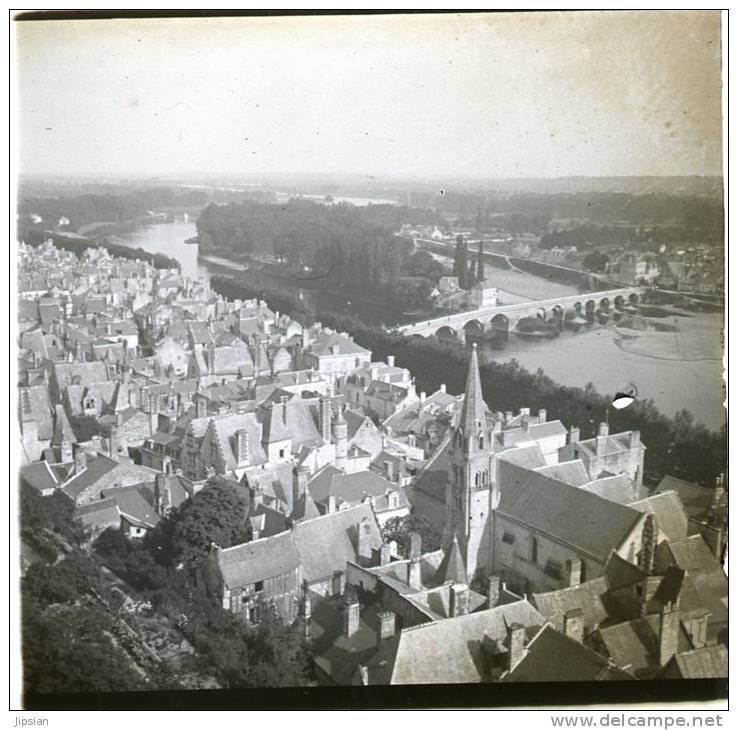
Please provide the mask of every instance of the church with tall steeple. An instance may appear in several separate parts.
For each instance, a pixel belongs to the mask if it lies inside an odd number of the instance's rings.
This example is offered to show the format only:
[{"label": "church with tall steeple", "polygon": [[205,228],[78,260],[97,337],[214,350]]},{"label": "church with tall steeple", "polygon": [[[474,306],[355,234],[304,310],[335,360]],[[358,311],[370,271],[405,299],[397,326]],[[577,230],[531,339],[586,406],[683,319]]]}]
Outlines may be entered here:
[{"label": "church with tall steeple", "polygon": [[450,438],[450,456],[446,490],[446,524],[444,532],[444,544],[448,549],[456,541],[461,552],[469,581],[488,567],[490,544],[491,512],[499,504],[499,493],[494,474],[494,420],[483,399],[476,347],[475,343],[470,356],[464,400],[459,421],[452,431]]}]

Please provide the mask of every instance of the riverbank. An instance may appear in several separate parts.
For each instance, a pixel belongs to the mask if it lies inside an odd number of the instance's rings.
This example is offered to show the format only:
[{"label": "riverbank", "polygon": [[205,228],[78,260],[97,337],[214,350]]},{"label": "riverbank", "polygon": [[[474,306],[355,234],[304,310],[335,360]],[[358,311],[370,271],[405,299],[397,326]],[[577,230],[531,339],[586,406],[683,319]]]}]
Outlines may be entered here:
[{"label": "riverbank", "polygon": [[[633,331],[636,340],[615,344],[621,337],[611,325],[593,328],[582,325],[578,333],[563,331],[559,337],[532,340],[510,337],[501,349],[490,345],[484,349],[486,357],[502,366],[514,359],[532,373],[541,369],[562,386],[581,386],[591,381],[601,393],[613,393],[625,383],[637,383],[642,398],[652,400],[662,413],[672,415],[685,408],[711,429],[718,430],[725,422],[722,357],[722,314],[681,311],[677,318],[682,359],[669,352],[665,361],[650,356],[662,357],[664,346],[647,332]],[[320,292],[304,288],[297,282],[262,276],[260,285],[250,272],[233,272],[197,259],[198,246],[183,243],[197,232],[193,223],[175,223],[155,226],[126,235],[129,244],[177,258],[181,261],[183,274],[207,279],[228,274],[238,285],[239,279],[250,278],[256,291],[279,291],[285,299],[277,308],[280,312],[290,312],[290,306],[299,306],[301,312],[334,313],[378,327],[402,321],[403,314],[385,302],[374,304],[359,301],[354,293]],[[494,269],[489,273],[513,277],[507,284],[525,294],[539,294],[538,290],[529,290],[527,280],[511,270]],[[666,316],[653,319],[674,326],[673,316],[671,312]],[[534,279],[529,286],[564,286]],[[661,306],[672,307],[674,302],[659,301]]]}]

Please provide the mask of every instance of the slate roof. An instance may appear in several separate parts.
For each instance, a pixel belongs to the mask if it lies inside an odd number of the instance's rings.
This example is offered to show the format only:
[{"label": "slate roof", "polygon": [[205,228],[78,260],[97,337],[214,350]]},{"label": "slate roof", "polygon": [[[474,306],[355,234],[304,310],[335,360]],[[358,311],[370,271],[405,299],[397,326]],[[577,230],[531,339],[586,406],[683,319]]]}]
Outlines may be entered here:
[{"label": "slate roof", "polygon": [[565,543],[580,548],[604,563],[613,548],[617,548],[630,533],[641,518],[641,514],[635,510],[609,501],[580,489],[557,481],[534,472],[512,488],[505,484],[501,484],[501,499],[498,511],[524,524],[548,534]]},{"label": "slate roof", "polygon": [[711,505],[713,494],[712,488],[689,482],[667,475],[661,481],[655,491],[656,494],[671,491],[677,494],[686,514],[693,519],[703,519]]},{"label": "slate roof", "polygon": [[191,424],[195,436],[199,437],[203,426],[212,430],[219,445],[224,458],[226,471],[238,468],[235,451],[236,431],[246,429],[248,436],[249,465],[255,465],[266,462],[267,458],[261,443],[261,426],[258,422],[254,413],[244,413],[242,414],[228,414],[208,419],[192,419]]},{"label": "slate roof", "polygon": [[607,580],[603,577],[599,577],[574,587],[570,587],[544,593],[536,593],[531,596],[531,602],[553,626],[558,631],[564,631],[564,616],[568,611],[580,609],[584,615],[585,629],[588,631],[593,629],[608,618],[608,613],[603,602],[603,596],[608,589]]},{"label": "slate roof", "polygon": [[632,501],[640,496],[636,486],[632,480],[624,474],[604,476],[589,482],[581,487],[583,489],[591,493],[613,502],[623,505],[630,505]]},{"label": "slate roof", "polygon": [[242,587],[295,570],[300,564],[300,558],[291,532],[285,532],[281,534],[245,543],[237,546],[218,550],[217,561],[226,586],[230,589]]},{"label": "slate roof", "polygon": [[79,520],[83,525],[88,527],[103,528],[110,526],[118,526],[120,522],[120,515],[115,498],[107,498],[87,505],[80,506],[75,509],[75,518]]},{"label": "slate roof", "polygon": [[108,379],[108,375],[106,367],[104,363],[99,361],[91,362],[54,363],[53,367],[56,379],[60,387],[67,385],[72,385],[72,377],[79,377],[80,381],[80,385],[87,386],[94,384],[107,383]]},{"label": "slate roof", "polygon": [[727,648],[720,644],[689,651],[675,655],[671,661],[676,664],[680,676],[684,679],[698,679],[719,678],[728,677],[728,663],[729,657]]},{"label": "slate roof", "polygon": [[332,345],[338,345],[340,355],[359,354],[369,355],[370,351],[362,347],[342,334],[338,333],[321,332],[309,346],[309,351],[320,357],[333,355],[332,350]]},{"label": "slate roof", "polygon": [[524,656],[501,681],[508,682],[526,682],[533,681],[546,682],[569,681],[629,680],[634,678],[595,652],[575,640],[556,630],[551,625],[545,625],[526,647]]},{"label": "slate roof", "polygon": [[669,541],[676,541],[687,538],[688,529],[687,524],[688,520],[678,496],[674,490],[658,493],[637,502],[632,502],[629,506],[641,512],[649,513],[655,516],[657,525]]},{"label": "slate roof", "polygon": [[531,445],[517,448],[511,448],[499,453],[499,460],[530,470],[534,469],[539,470],[545,467],[546,461],[540,446],[536,443]]},{"label": "slate roof", "polygon": [[444,556],[435,574],[435,581],[438,583],[444,583],[450,581],[454,583],[467,583],[467,573],[465,565],[455,533],[453,539],[450,545],[444,553]]},{"label": "slate roof", "polygon": [[[331,495],[335,496],[339,502],[346,502],[350,504],[359,503],[366,497],[381,497],[389,490],[400,493],[404,498],[404,491],[374,472],[370,471],[361,471],[350,474],[346,474],[339,470],[327,469],[319,474],[317,478],[308,483],[308,488],[313,499],[319,503],[325,503]],[[405,498],[400,506],[408,506]]]},{"label": "slate roof", "polygon": [[30,407],[31,413],[36,423],[38,436],[39,441],[51,439],[53,432],[53,426],[52,407],[47,387],[43,385],[19,389],[19,406],[24,400]]},{"label": "slate roof", "polygon": [[347,561],[356,562],[358,546],[358,526],[365,518],[370,528],[369,545],[374,549],[379,549],[382,543],[381,533],[373,511],[368,503],[359,506],[332,513],[310,520],[300,521],[293,526],[294,539],[303,568],[303,578],[309,582],[329,577],[337,571],[345,571]]},{"label": "slate roof", "polygon": [[[657,613],[651,615],[599,629],[600,636],[612,661],[620,667],[637,676],[644,676],[644,671],[655,670],[658,665],[658,641],[661,617]],[[678,652],[689,651],[693,647],[680,622],[678,642]]]},{"label": "slate roof", "polygon": [[57,478],[50,468],[48,462],[44,461],[39,461],[26,465],[20,467],[19,474],[21,485],[26,485],[37,491],[41,492],[56,488],[60,484]]},{"label": "slate roof", "polygon": [[548,466],[543,466],[536,469],[537,472],[569,485],[580,487],[591,481],[590,477],[582,461],[577,459]]},{"label": "slate roof", "polygon": [[647,575],[640,568],[621,557],[614,551],[610,555],[605,565],[603,573],[608,589],[613,590],[624,587],[631,586],[646,579]]},{"label": "slate roof", "polygon": [[486,661],[482,644],[485,637],[493,641],[505,641],[509,624],[518,623],[525,627],[532,635],[546,620],[526,601],[521,601],[465,615],[425,624],[402,630],[395,638],[387,643],[367,664],[370,684],[426,684],[449,683],[478,683],[487,680]]}]

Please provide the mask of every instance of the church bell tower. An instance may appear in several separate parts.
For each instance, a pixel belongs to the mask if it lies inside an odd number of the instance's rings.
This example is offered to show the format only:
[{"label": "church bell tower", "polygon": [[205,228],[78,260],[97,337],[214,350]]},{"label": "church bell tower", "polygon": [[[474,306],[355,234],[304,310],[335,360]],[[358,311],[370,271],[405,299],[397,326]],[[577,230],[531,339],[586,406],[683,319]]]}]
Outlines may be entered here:
[{"label": "church bell tower", "polygon": [[469,581],[487,568],[488,554],[490,510],[497,507],[497,486],[494,479],[494,458],[493,427],[487,420],[488,410],[482,396],[476,344],[474,344],[469,363],[464,400],[460,418],[450,437],[450,461],[446,493],[446,527],[444,533],[444,545],[449,546],[456,536],[463,557]]}]

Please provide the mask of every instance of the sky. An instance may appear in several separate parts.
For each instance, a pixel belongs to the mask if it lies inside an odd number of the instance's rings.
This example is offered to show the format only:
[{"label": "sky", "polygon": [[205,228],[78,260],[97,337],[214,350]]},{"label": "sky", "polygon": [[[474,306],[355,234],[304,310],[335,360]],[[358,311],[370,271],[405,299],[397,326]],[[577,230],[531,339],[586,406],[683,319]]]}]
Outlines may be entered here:
[{"label": "sky", "polygon": [[267,18],[141,19],[16,22],[16,131],[21,173],[32,175],[80,175],[162,176],[179,174],[344,173],[385,176],[494,178],[584,176],[721,174],[721,49],[719,12],[625,11]]}]

